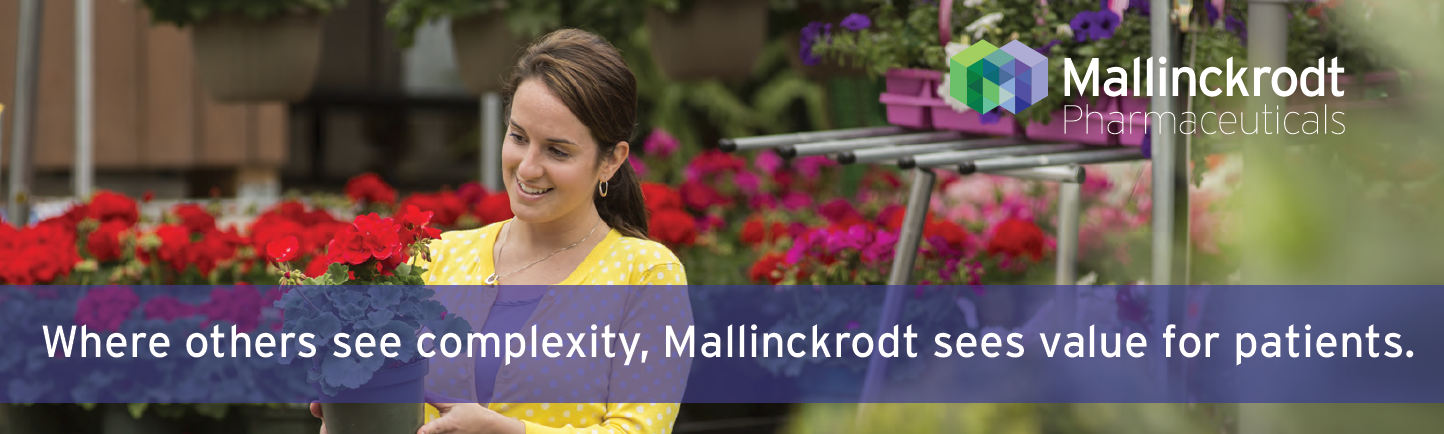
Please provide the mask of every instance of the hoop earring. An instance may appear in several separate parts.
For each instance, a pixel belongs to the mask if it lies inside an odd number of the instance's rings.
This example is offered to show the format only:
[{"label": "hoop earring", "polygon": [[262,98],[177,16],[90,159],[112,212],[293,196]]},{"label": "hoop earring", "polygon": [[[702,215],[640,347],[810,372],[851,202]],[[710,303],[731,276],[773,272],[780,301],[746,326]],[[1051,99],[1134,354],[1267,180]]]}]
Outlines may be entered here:
[{"label": "hoop earring", "polygon": [[598,185],[598,190],[601,197],[605,197],[608,195],[609,189],[608,183],[605,181],[601,181]]}]

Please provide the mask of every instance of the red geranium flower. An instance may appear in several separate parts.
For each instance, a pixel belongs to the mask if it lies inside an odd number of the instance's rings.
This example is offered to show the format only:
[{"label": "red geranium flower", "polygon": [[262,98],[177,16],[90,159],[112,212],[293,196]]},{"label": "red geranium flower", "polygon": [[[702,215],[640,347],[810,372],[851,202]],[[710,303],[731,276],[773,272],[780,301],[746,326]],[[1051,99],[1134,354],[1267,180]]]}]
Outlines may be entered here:
[{"label": "red geranium flower", "polygon": [[765,243],[774,243],[783,236],[787,234],[787,229],[781,222],[773,222],[769,225],[765,223],[759,218],[754,217],[745,222],[739,236],[741,242],[748,245],[753,246]]},{"label": "red geranium flower", "polygon": [[267,255],[271,261],[278,263],[289,262],[297,257],[299,250],[299,244],[295,236],[287,236],[283,238],[269,243],[266,249]]},{"label": "red geranium flower", "polygon": [[467,205],[456,193],[448,192],[442,192],[433,194],[415,194],[408,197],[402,202],[400,209],[406,209],[410,207],[415,207],[419,210],[429,212],[433,214],[429,221],[436,224],[446,226],[454,225],[457,221],[467,210]]},{"label": "red geranium flower", "polygon": [[189,231],[193,233],[203,233],[215,228],[215,218],[201,206],[196,204],[178,204],[173,208],[172,213],[180,219],[182,225]]},{"label": "red geranium flower", "polygon": [[695,244],[697,235],[696,220],[690,215],[683,211],[672,209],[665,209],[652,214],[649,226],[650,235],[658,241],[670,246],[687,246]]},{"label": "red geranium flower", "polygon": [[482,200],[473,210],[473,212],[483,224],[489,224],[506,220],[514,217],[508,195],[506,194],[493,194]]},{"label": "red geranium flower", "polygon": [[352,225],[340,231],[328,246],[328,253],[331,257],[332,262],[345,262],[351,264],[360,264],[372,258],[384,260],[400,252],[402,248],[400,236],[401,227],[390,218],[382,218],[373,213],[368,215],[358,216]]},{"label": "red geranium flower", "polygon": [[776,253],[771,253],[764,256],[754,263],[749,271],[749,278],[755,282],[764,282],[774,285],[778,284],[783,278],[783,274],[782,267],[786,265],[783,255]]},{"label": "red geranium flower", "polygon": [[390,204],[396,202],[396,191],[376,174],[372,173],[365,173],[349,180],[345,188],[346,196],[355,202]]},{"label": "red geranium flower", "polygon": [[987,245],[987,252],[991,255],[1000,253],[1012,258],[1027,256],[1034,260],[1040,260],[1044,253],[1046,241],[1043,231],[1033,222],[1014,218],[1003,221],[994,229],[993,234]]},{"label": "red geranium flower", "polygon": [[87,208],[87,216],[101,222],[118,221],[125,223],[127,227],[132,226],[138,221],[138,207],[135,201],[123,195],[109,191],[103,190],[95,194]]},{"label": "red geranium flower", "polygon": [[680,195],[677,191],[666,185],[652,182],[644,182],[641,186],[646,207],[653,212],[657,212],[666,209],[682,209],[683,205],[682,199]]},{"label": "red geranium flower", "polygon": [[97,262],[108,262],[120,259],[121,255],[121,246],[120,235],[129,228],[124,222],[116,221],[110,221],[103,224],[97,229],[89,234],[87,238],[86,249]]},{"label": "red geranium flower", "polygon": [[688,208],[698,212],[704,212],[710,207],[730,204],[730,200],[722,195],[710,186],[699,182],[688,181],[683,183],[679,189],[679,193],[681,198]]}]

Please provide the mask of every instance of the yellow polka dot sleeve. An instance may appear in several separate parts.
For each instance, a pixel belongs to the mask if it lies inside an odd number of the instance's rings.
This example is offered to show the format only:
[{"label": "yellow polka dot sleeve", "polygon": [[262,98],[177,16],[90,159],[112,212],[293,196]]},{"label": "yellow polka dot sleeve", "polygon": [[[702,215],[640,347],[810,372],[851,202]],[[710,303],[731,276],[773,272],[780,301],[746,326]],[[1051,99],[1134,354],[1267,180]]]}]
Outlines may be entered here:
[{"label": "yellow polka dot sleeve", "polygon": [[[663,358],[658,347],[653,359],[644,364],[636,363],[629,366],[614,364],[610,376],[612,385],[604,412],[594,425],[583,425],[557,428],[533,422],[522,417],[527,433],[665,434],[671,432],[680,408],[679,403],[633,403],[638,384],[664,388],[680,401],[690,369],[691,359],[684,357]],[[629,293],[626,319],[621,326],[626,333],[654,333],[667,325],[684,329],[692,324],[692,312],[685,288],[686,280],[685,270],[679,262],[650,263],[645,272],[629,280],[634,285]]]}]

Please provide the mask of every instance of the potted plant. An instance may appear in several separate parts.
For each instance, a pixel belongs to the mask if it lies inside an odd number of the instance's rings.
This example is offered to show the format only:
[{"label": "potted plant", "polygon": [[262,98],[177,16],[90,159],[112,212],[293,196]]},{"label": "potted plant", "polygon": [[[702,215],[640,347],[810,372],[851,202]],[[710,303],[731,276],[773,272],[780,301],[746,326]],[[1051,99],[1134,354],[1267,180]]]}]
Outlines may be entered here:
[{"label": "potted plant", "polygon": [[753,66],[765,46],[768,15],[768,0],[649,0],[644,22],[649,33],[647,40],[655,63],[664,76],[673,80],[716,79],[732,79],[750,76]]},{"label": "potted plant", "polygon": [[352,224],[341,229],[327,246],[327,259],[332,262],[324,275],[310,278],[286,264],[300,255],[299,242],[291,236],[268,243],[265,255],[283,269],[282,285],[294,285],[274,304],[284,310],[283,333],[313,333],[320,342],[330,342],[338,332],[356,336],[364,332],[379,338],[394,333],[401,341],[392,358],[377,351],[367,358],[354,351],[347,357],[337,357],[332,348],[322,347],[312,359],[308,379],[316,383],[328,431],[339,434],[366,432],[415,432],[423,422],[424,389],[422,380],[429,371],[429,363],[416,352],[417,336],[424,327],[440,334],[470,332],[470,324],[456,315],[446,315],[441,302],[432,299],[434,291],[424,286],[420,276],[425,270],[414,264],[416,258],[430,258],[429,241],[439,236],[439,231],[429,226],[432,214],[411,206],[396,219],[370,214],[356,217]]},{"label": "potted plant", "polygon": [[241,2],[222,0],[141,0],[151,12],[152,23],[192,27],[192,45],[198,74],[202,84],[213,99],[229,102],[264,101],[294,101],[304,98],[311,90],[319,63],[323,15],[344,4],[347,0],[260,0]]},{"label": "potted plant", "polygon": [[526,43],[546,31],[561,25],[561,3],[550,1],[509,2],[498,0],[467,2],[428,0],[394,0],[386,16],[386,25],[395,31],[397,44],[406,48],[413,44],[416,29],[425,23],[444,18],[449,18],[454,53],[460,78],[470,91],[477,93],[500,91],[505,70],[513,65]]}]

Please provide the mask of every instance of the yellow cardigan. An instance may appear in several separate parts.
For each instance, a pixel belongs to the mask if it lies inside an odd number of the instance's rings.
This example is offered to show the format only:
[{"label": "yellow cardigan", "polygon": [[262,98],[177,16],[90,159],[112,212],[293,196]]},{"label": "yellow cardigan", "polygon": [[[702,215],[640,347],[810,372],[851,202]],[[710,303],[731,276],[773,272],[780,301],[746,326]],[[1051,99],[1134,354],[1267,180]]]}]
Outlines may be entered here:
[{"label": "yellow cardigan", "polygon": [[[617,390],[633,390],[644,380],[652,380],[646,396],[680,401],[691,362],[685,358],[660,358],[657,353],[645,364],[602,363],[601,372],[581,373],[598,370],[596,358],[558,358],[555,366],[533,367],[527,372],[525,364],[514,362],[499,369],[489,409],[524,422],[528,433],[669,433],[678,414],[679,403],[631,403]],[[625,292],[625,299],[606,300],[577,292],[548,290],[522,329],[564,318],[585,319],[587,315],[613,320],[613,330],[654,331],[663,325],[684,328],[693,322],[685,286],[643,286],[648,285],[686,285],[685,269],[675,255],[663,245],[652,241],[623,236],[612,229],[574,272],[558,285],[638,285],[627,290],[618,289],[613,298]],[[503,223],[498,223],[474,230],[446,232],[431,244],[433,262],[422,265],[429,270],[422,279],[438,288],[438,297],[449,311],[461,315],[477,329],[483,324],[496,298],[496,292],[479,286],[493,271],[493,247]],[[427,390],[460,399],[477,399],[473,369],[476,360],[463,355],[455,358],[434,357],[427,380]],[[495,402],[516,402],[518,396],[534,402],[545,393],[563,393],[570,388],[571,396],[609,397],[614,402],[500,404]],[[566,376],[565,384],[531,385],[532,372],[546,372],[578,373]],[[427,405],[428,421],[436,416],[435,409]],[[477,285],[451,288],[438,285]],[[626,388],[629,380],[634,382],[631,389]]]}]

